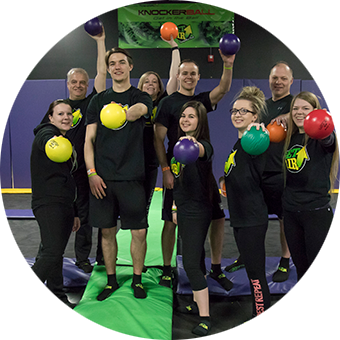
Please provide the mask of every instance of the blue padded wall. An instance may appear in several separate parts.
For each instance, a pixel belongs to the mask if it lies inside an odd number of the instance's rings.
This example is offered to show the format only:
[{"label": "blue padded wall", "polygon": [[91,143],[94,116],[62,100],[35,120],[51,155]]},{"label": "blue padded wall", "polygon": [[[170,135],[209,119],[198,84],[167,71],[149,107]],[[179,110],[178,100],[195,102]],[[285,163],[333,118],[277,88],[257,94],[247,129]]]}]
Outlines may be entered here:
[{"label": "blue padded wall", "polygon": [[[69,97],[65,79],[56,80],[27,80],[22,87],[15,101],[11,111],[4,135],[1,157],[1,184],[3,188],[30,188],[31,184],[29,166],[31,147],[34,138],[33,129],[37,126],[47,110],[50,103],[56,99]],[[234,79],[230,91],[218,104],[216,110],[208,115],[212,143],[215,151],[213,165],[213,169],[216,180],[223,175],[223,168],[226,158],[237,139],[237,131],[231,123],[229,110],[234,99],[243,86],[255,85],[262,89],[268,99],[271,95],[267,79]],[[294,80],[291,90],[291,94],[296,94],[303,90],[311,91],[319,96],[322,107],[328,108],[319,88],[313,80]],[[200,79],[196,89],[196,93],[210,90],[218,85],[220,79]],[[157,182],[157,186],[162,188],[162,174],[159,170]],[[91,78],[88,93],[92,92],[94,80]],[[139,79],[131,79],[132,86],[137,86]],[[107,78],[107,89],[112,85],[112,80]],[[11,168],[13,168],[13,184],[11,180]],[[163,79],[164,86],[167,80]]]},{"label": "blue padded wall", "polygon": [[12,186],[11,165],[11,158],[10,137],[10,124],[8,119],[5,129],[2,142],[1,155],[1,187],[6,188],[11,188]]},{"label": "blue padded wall", "polygon": [[14,103],[9,117],[11,130],[10,133],[11,137],[13,176],[13,184],[15,188],[31,188],[30,173],[30,160],[31,146],[34,138],[33,129],[38,125],[45,114],[51,102],[60,98],[65,98],[66,94],[65,80],[27,80],[22,87]]}]

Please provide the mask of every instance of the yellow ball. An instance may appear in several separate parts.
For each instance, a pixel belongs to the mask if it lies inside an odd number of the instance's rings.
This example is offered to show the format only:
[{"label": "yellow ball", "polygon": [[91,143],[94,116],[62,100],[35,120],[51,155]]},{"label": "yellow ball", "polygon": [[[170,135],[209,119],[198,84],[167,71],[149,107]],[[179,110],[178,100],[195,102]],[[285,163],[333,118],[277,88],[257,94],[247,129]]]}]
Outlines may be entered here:
[{"label": "yellow ball", "polygon": [[100,113],[100,119],[103,125],[108,128],[111,129],[116,129],[121,127],[126,121],[126,114],[123,108],[119,105],[115,103],[111,103],[105,106],[104,106]]},{"label": "yellow ball", "polygon": [[53,162],[61,163],[65,162],[70,159],[73,150],[71,142],[66,138],[59,136],[58,137],[54,137],[47,141],[47,142],[45,146],[45,150],[46,154],[50,160],[55,161]]}]

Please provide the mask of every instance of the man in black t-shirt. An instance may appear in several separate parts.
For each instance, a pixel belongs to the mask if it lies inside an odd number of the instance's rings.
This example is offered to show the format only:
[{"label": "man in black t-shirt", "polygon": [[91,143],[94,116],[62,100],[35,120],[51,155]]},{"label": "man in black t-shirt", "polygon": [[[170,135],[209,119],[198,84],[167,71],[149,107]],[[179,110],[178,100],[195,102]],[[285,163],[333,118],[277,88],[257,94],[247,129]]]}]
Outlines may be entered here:
[{"label": "man in black t-shirt", "polygon": [[[282,282],[287,280],[289,276],[289,265],[290,253],[285,236],[282,215],[283,172],[282,165],[284,140],[280,143],[270,143],[267,153],[267,160],[263,176],[263,190],[268,209],[269,214],[276,214],[279,220],[280,226],[281,259],[277,270],[273,275],[273,282]],[[268,116],[264,122],[266,126],[270,123],[275,124],[282,124],[286,127],[287,125],[291,102],[293,97],[290,93],[290,88],[293,82],[293,72],[287,63],[282,61],[275,64],[271,70],[269,78],[269,85],[273,96],[266,101]]]},{"label": "man in black t-shirt", "polygon": [[[113,292],[119,288],[116,278],[116,271],[117,243],[116,237],[118,216],[120,216],[122,230],[131,229],[131,254],[133,265],[133,277],[132,286],[135,298],[146,298],[146,293],[142,284],[141,278],[146,252],[146,231],[147,227],[146,204],[144,185],[144,162],[143,133],[146,119],[152,114],[152,101],[150,95],[131,86],[130,79],[130,73],[133,67],[133,60],[126,50],[115,48],[107,52],[105,59],[108,71],[112,78],[112,87],[105,91],[94,96],[88,107],[86,122],[86,134],[84,152],[91,193],[90,198],[90,222],[92,226],[100,228],[102,232],[102,247],[107,275],[107,284],[102,292],[97,296],[97,300],[102,301],[110,296]],[[126,113],[126,122],[120,127],[116,129],[110,129],[104,126],[100,119],[100,113],[103,107],[113,102],[121,105]]]},{"label": "man in black t-shirt", "polygon": [[[192,60],[187,59],[182,61],[179,67],[177,76],[180,84],[180,90],[162,100],[159,105],[157,110],[155,122],[155,148],[162,171],[163,175],[163,185],[164,189],[162,217],[164,224],[162,235],[163,272],[160,284],[164,286],[171,287],[171,261],[175,240],[175,234],[176,226],[172,221],[171,209],[173,200],[172,193],[174,182],[174,177],[170,170],[170,162],[172,155],[173,147],[178,139],[178,130],[179,114],[182,106],[187,102],[191,100],[198,100],[204,104],[208,112],[214,110],[217,104],[229,90],[232,82],[232,68],[236,55],[230,56],[223,55],[220,51],[220,55],[223,63],[223,71],[219,85],[209,92],[206,92],[195,95],[195,89],[200,78],[199,69],[198,65]],[[229,290],[231,286],[229,282],[221,271],[221,256],[223,244],[224,228],[224,212],[219,208],[215,212],[209,234],[209,238],[211,246],[212,272],[210,272],[211,276],[219,282],[225,289]],[[166,151],[164,143],[166,135],[169,141],[167,151]],[[216,203],[220,198],[218,192],[217,191]]]}]

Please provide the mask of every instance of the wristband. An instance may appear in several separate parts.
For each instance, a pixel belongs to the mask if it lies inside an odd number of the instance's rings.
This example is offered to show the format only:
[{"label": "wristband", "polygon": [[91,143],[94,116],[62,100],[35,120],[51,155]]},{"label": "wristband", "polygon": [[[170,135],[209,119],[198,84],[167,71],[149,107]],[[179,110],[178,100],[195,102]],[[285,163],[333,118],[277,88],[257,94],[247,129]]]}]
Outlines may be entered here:
[{"label": "wristband", "polygon": [[88,177],[90,177],[97,174],[95,169],[90,169],[86,171],[88,172],[87,173]]},{"label": "wristband", "polygon": [[172,208],[172,213],[178,212],[177,211],[177,206],[173,205]]},{"label": "wristband", "polygon": [[172,47],[172,51],[176,50],[177,48],[178,50],[178,46],[174,46],[176,47]]},{"label": "wristband", "polygon": [[224,65],[224,69],[228,70],[232,70],[234,68],[232,67],[225,67]]},{"label": "wristband", "polygon": [[171,167],[167,166],[162,168],[162,172],[164,172],[171,169],[169,168]]}]

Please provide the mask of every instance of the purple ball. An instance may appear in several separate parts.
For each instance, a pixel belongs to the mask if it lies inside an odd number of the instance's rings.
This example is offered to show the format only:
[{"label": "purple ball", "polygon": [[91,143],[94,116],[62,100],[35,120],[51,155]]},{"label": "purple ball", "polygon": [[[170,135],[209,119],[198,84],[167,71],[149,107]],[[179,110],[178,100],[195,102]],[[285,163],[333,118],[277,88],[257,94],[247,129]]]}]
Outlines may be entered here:
[{"label": "purple ball", "polygon": [[188,139],[184,139],[182,140],[177,142],[174,147],[173,152],[173,154],[176,160],[182,164],[188,164],[193,163],[198,159],[199,153],[199,148],[198,144]]},{"label": "purple ball", "polygon": [[97,17],[88,21],[84,24],[84,28],[86,32],[92,36],[95,36],[101,33],[102,33],[103,28],[102,27],[102,22]]},{"label": "purple ball", "polygon": [[233,55],[237,53],[239,51],[240,47],[240,40],[236,35],[232,34],[226,34],[220,39],[219,43],[219,47],[223,55]]}]

